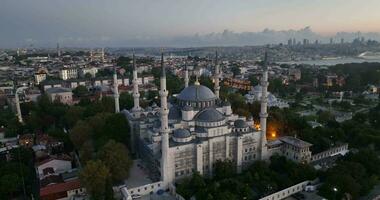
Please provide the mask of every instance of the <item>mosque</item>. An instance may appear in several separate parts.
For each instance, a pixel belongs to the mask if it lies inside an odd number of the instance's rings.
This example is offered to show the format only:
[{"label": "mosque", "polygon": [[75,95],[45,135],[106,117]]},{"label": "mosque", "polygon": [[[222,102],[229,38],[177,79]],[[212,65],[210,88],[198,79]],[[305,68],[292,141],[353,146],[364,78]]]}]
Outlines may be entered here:
[{"label": "mosque", "polygon": [[[266,136],[267,128],[267,102],[268,74],[265,54],[264,68],[261,83],[262,89],[261,94],[260,129],[256,129],[252,118],[247,119],[233,113],[229,102],[221,100],[219,96],[221,72],[217,55],[215,60],[214,85],[214,91],[207,87],[202,85],[196,80],[193,85],[189,85],[188,69],[185,73],[185,88],[172,100],[168,102],[168,91],[166,85],[166,74],[163,53],[161,59],[162,74],[160,80],[160,106],[153,105],[144,109],[140,107],[136,65],[133,56],[133,89],[134,107],[130,110],[121,111],[129,121],[131,128],[131,136],[132,152],[142,160],[147,167],[152,177],[161,181],[166,185],[171,184],[184,177],[189,176],[196,171],[203,175],[213,175],[213,164],[219,160],[231,160],[239,172],[256,160],[267,160],[273,153],[278,153],[296,161],[303,162],[310,159],[311,154],[309,150],[310,144],[294,137],[285,137],[268,142]],[[118,97],[117,87],[115,87],[115,107],[118,111]]]}]

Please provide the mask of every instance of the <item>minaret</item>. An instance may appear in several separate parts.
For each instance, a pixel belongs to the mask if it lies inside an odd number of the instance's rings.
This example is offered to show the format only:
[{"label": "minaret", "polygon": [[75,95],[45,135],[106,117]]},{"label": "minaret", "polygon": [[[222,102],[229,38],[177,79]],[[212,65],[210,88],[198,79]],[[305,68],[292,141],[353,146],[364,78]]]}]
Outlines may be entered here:
[{"label": "minaret", "polygon": [[90,62],[94,61],[93,60],[93,50],[91,48],[90,53]]},{"label": "minaret", "polygon": [[161,171],[162,181],[163,181],[165,185],[171,182],[172,181],[170,177],[170,169],[168,169],[169,165],[169,134],[168,117],[169,109],[168,111],[167,100],[168,92],[166,88],[166,75],[164,63],[163,53],[162,52],[161,58],[161,62],[162,72],[160,80],[160,92],[159,92],[161,103],[161,108],[160,112],[161,116],[160,118],[161,124],[161,131],[160,129],[161,137],[161,149],[162,153],[161,162]]},{"label": "minaret", "polygon": [[267,110],[267,100],[268,102],[267,93],[267,89],[269,84],[268,81],[268,77],[267,56],[267,52],[265,52],[265,55],[263,67],[263,74],[261,82],[262,90],[261,103],[260,122],[261,137],[260,146],[261,156],[261,160],[266,160],[268,155],[267,154],[267,140],[266,136],[267,130],[267,119],[268,115]]},{"label": "minaret", "polygon": [[189,84],[189,73],[187,64],[186,62],[186,66],[184,67],[186,67],[185,72],[184,83],[185,81],[185,88],[187,88]]},{"label": "minaret", "polygon": [[217,98],[219,98],[219,94],[220,88],[219,84],[220,78],[220,73],[218,61],[218,53],[216,50],[215,55],[215,66],[214,83],[214,92]]},{"label": "minaret", "polygon": [[132,109],[133,114],[135,118],[139,118],[140,116],[140,109],[141,111],[139,104],[139,98],[140,96],[138,86],[138,81],[137,68],[135,62],[135,54],[133,54],[133,81],[132,79],[133,87],[133,91],[134,107]]},{"label": "minaret", "polygon": [[18,91],[19,93],[19,89],[16,89],[15,94],[15,100],[16,110],[17,114],[16,114],[18,118],[18,121],[21,123],[23,123],[22,115],[20,105],[19,96]]},{"label": "minaret", "polygon": [[113,79],[114,93],[115,109],[115,113],[119,113],[120,112],[119,101],[118,83],[117,77],[116,66],[114,69]]},{"label": "minaret", "polygon": [[101,51],[101,61],[104,62],[105,56],[104,48],[102,48]]}]

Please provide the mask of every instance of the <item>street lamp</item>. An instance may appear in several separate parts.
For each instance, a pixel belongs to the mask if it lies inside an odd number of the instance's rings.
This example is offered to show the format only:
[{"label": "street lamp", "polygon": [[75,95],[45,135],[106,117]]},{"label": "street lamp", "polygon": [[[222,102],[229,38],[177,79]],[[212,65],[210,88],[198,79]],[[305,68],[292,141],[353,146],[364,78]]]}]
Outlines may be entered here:
[{"label": "street lamp", "polygon": [[334,193],[334,200],[336,199],[336,194],[338,190],[335,186],[333,189]]}]

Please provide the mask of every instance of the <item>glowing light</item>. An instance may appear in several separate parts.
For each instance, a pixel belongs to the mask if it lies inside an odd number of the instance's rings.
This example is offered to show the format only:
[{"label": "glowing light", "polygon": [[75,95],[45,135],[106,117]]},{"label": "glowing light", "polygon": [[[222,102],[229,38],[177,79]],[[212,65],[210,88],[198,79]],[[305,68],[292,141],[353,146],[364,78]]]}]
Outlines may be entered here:
[{"label": "glowing light", "polygon": [[273,131],[271,134],[272,139],[273,138],[276,138],[277,136],[276,132]]},{"label": "glowing light", "polygon": [[260,130],[260,124],[254,124],[254,128],[257,130]]}]

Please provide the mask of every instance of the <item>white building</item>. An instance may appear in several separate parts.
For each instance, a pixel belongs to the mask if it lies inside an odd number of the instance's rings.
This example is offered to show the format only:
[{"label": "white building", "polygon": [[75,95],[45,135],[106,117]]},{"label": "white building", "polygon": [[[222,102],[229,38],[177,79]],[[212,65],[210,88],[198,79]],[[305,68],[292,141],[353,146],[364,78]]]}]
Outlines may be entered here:
[{"label": "white building", "polygon": [[[256,85],[258,86],[252,87],[251,91],[249,91],[249,93],[245,95],[246,102],[248,103],[252,103],[256,101],[260,101],[262,97],[262,88],[260,85]],[[288,108],[289,106],[288,102],[285,101],[276,97],[272,94],[269,91],[267,96],[268,100],[268,106],[271,107]]]},{"label": "white building", "polygon": [[64,104],[68,104],[69,105],[73,103],[72,98],[72,92],[71,90],[67,88],[57,87],[52,87],[54,88],[49,88],[44,92],[46,92],[48,96],[51,101],[58,101]]},{"label": "white building", "polygon": [[78,69],[76,68],[64,68],[60,69],[59,73],[59,77],[63,80],[78,78]]},{"label": "white building", "polygon": [[34,76],[35,80],[35,84],[38,85],[43,81],[46,80],[47,76],[47,74],[45,73],[35,73]]},{"label": "white building", "polygon": [[[219,79],[221,75],[217,59],[215,64],[214,87],[214,92],[197,82],[183,89],[177,97],[176,103],[171,103],[167,101],[166,77],[164,63],[162,55],[162,73],[160,83],[160,91],[161,107],[154,105],[145,109],[139,106],[138,78],[136,68],[134,68],[133,79],[133,86],[134,107],[130,110],[123,110],[131,126],[132,152],[138,155],[145,163],[152,177],[156,177],[157,181],[161,180],[165,187],[184,177],[189,176],[196,170],[203,175],[212,175],[214,163],[219,160],[231,160],[239,172],[256,160],[267,160],[271,154],[288,152],[288,148],[281,149],[287,141],[278,140],[280,150],[273,146],[268,150],[266,135],[267,107],[267,97],[268,75],[266,66],[263,73],[262,88],[260,123],[261,130],[255,130],[253,120],[233,114],[230,103],[223,101],[219,98]],[[302,156],[297,156],[296,160],[300,160],[310,152],[302,147]]]},{"label": "white building", "polygon": [[51,174],[47,174],[50,172],[58,174],[70,171],[72,168],[71,160],[59,158],[49,158],[37,164],[36,168],[38,175],[38,176],[41,180],[44,176],[47,176]]},{"label": "white building", "polygon": [[81,77],[85,77],[87,73],[88,74],[93,78],[97,76],[96,75],[98,72],[98,68],[96,67],[87,67],[85,68],[81,68],[79,71],[79,76]]}]

